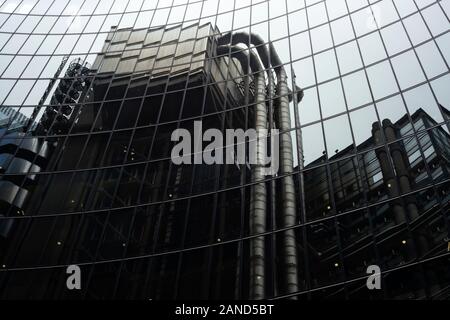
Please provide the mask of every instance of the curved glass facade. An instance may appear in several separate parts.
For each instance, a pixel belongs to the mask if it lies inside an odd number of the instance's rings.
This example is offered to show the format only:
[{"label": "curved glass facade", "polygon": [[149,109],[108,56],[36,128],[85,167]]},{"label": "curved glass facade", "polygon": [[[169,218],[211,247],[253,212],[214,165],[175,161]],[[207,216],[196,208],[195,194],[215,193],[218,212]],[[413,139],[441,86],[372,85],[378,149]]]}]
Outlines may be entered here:
[{"label": "curved glass facade", "polygon": [[[4,299],[30,298],[87,299],[446,299],[450,298],[450,133],[450,68],[449,0],[92,0],[0,0],[0,297]],[[260,154],[268,148],[268,161],[261,163]],[[74,265],[80,278],[69,278]]]}]

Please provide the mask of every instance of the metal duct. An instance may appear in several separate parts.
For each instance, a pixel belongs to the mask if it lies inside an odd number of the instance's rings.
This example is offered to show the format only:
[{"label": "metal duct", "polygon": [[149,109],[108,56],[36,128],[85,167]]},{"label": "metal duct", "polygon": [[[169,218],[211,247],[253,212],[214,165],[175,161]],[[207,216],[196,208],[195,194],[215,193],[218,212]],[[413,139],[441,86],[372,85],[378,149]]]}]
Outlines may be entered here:
[{"label": "metal duct", "polygon": [[[385,186],[388,193],[389,197],[394,198],[398,197],[400,194],[398,185],[393,168],[389,162],[389,158],[388,153],[385,147],[383,147],[376,150],[376,154],[379,161]],[[406,215],[403,207],[400,201],[397,199],[392,202],[394,217],[396,224],[400,224],[406,222]],[[381,127],[379,122],[375,122],[372,126],[372,135],[374,139],[375,145],[379,145],[382,141],[382,136]]]},{"label": "metal duct", "polygon": [[[395,126],[389,119],[385,119],[382,123],[387,142],[389,145],[390,153],[398,181],[400,192],[402,194],[406,194],[412,191],[409,170],[409,164],[406,152],[404,148],[399,142],[395,142],[397,139],[397,134]],[[408,253],[411,258],[417,257],[416,251],[417,253],[422,256],[426,254],[429,250],[429,244],[425,235],[420,232],[416,234],[415,247],[413,242],[408,243]],[[407,211],[411,221],[419,217],[419,211],[414,197],[408,196],[405,198]],[[418,282],[422,284],[425,280],[424,275],[420,273],[416,273],[415,276]],[[426,274],[429,279],[433,279],[437,276],[430,269]],[[418,294],[423,294],[420,290]],[[422,289],[425,286],[421,285]]]},{"label": "metal duct", "polygon": [[[280,60],[272,43],[270,45],[268,49],[265,41],[258,35],[253,33],[239,32],[233,33],[229,32],[218,39],[218,45],[226,45],[230,44],[235,45],[241,43],[247,45],[248,48],[254,47],[257,51],[259,56],[268,75],[269,79],[274,79],[271,71],[272,66],[276,70],[284,67]],[[297,96],[297,101],[301,101],[303,97],[303,92],[301,88],[297,86],[296,88]],[[292,92],[288,87],[289,97],[289,101],[292,101]],[[273,81],[269,81],[269,84],[274,82]],[[273,65],[275,60],[275,66]]]},{"label": "metal duct", "polygon": [[[407,161],[407,157],[404,150],[401,146],[399,142],[394,142],[389,147],[395,170],[398,177],[400,190],[402,194],[406,194],[412,191],[410,178]],[[393,124],[388,118],[383,121],[383,126],[385,133],[387,142],[390,143],[396,141],[396,132]],[[410,219],[413,220],[419,216],[419,212],[414,198],[410,196],[411,197],[406,197],[407,207]]]},{"label": "metal duct", "polygon": [[[255,96],[255,129],[259,132],[260,130],[267,129],[267,122],[265,86],[265,77],[257,56],[249,50],[249,53],[243,52],[241,48],[234,46],[219,46],[217,49],[217,54],[229,54],[239,61],[246,76],[250,78],[249,65],[253,74],[256,89]],[[258,164],[253,166],[252,175],[252,182],[261,182],[253,185],[251,194],[249,223],[251,235],[262,234],[266,232],[266,221],[267,193],[264,178],[264,165],[258,161]],[[262,236],[250,240],[250,299],[265,299],[265,238]],[[259,139],[257,147],[257,155],[264,158],[263,149]]]},{"label": "metal duct", "polygon": [[[278,105],[277,116],[281,132],[280,137],[280,164],[281,174],[286,176],[282,177],[281,190],[283,211],[282,228],[288,228],[297,224],[297,218],[295,192],[294,182],[292,174],[294,170],[293,167],[293,151],[291,135],[291,122],[288,92],[287,76],[283,66],[276,69],[277,81],[277,95]],[[286,293],[294,293],[298,291],[298,269],[297,246],[295,230],[290,229],[281,234],[283,244],[282,248],[284,256],[286,289]],[[274,52],[273,56],[278,58],[273,61],[278,64],[279,62],[278,56]],[[276,52],[272,47],[271,51]]]},{"label": "metal duct", "polygon": [[[290,134],[290,125],[291,121],[290,117],[289,100],[291,93],[288,87],[286,72],[280,59],[272,43],[269,46],[269,50],[260,36],[243,32],[237,33],[229,33],[218,40],[219,44],[231,43],[233,46],[240,43],[245,44],[250,48],[254,45],[265,68],[271,78],[271,66],[274,69],[277,77],[278,126],[282,133],[280,136],[280,167],[282,175],[287,175],[281,179],[282,190],[281,194],[283,210],[282,223],[282,228],[291,227],[297,224],[295,193],[294,183],[292,175],[293,171],[293,163],[292,142]],[[298,291],[298,266],[296,236],[294,230],[288,230],[282,234],[283,248],[284,273],[285,277],[286,293],[294,293]],[[298,101],[301,100],[301,90],[296,94],[300,94]]]},{"label": "metal duct", "polygon": [[[406,152],[399,142],[393,142],[397,139],[396,128],[388,118],[383,121],[383,126],[387,142],[390,143],[389,147],[391,156],[397,177],[401,194],[406,194],[412,192],[408,160]],[[419,217],[419,211],[414,197],[410,196],[406,196],[405,199],[407,212],[411,221],[412,221]],[[429,249],[429,245],[428,241],[424,235],[420,233],[418,233],[415,240],[420,254],[425,255]]]}]

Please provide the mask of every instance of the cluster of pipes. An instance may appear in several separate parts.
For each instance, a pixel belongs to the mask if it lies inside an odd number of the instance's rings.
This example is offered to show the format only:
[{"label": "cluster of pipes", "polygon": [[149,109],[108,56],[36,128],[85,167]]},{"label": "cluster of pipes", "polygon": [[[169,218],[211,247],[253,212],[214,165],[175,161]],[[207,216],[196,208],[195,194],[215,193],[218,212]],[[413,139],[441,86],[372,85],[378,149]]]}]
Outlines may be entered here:
[{"label": "cluster of pipes", "polygon": [[[406,196],[402,201],[401,196],[412,192],[412,178],[409,172],[409,163],[406,151],[399,141],[397,141],[398,137],[396,126],[388,119],[384,119],[381,126],[379,122],[375,122],[372,126],[372,135],[376,145],[381,145],[384,139],[390,146],[376,149],[376,153],[380,166],[382,172],[383,178],[389,197],[395,199],[391,202],[394,219],[397,225],[406,224],[408,220],[413,221],[419,217],[419,211],[415,197],[411,196]],[[413,241],[406,241],[406,252],[408,260],[413,260],[426,254],[430,249],[429,243],[425,234],[417,233]],[[431,270],[427,270],[425,275],[417,272],[414,273],[415,280],[420,284],[417,288],[424,288],[425,277],[432,283],[438,283],[435,272]]]},{"label": "cluster of pipes", "polygon": [[[288,86],[286,72],[280,59],[272,43],[266,44],[260,36],[252,33],[239,32],[226,34],[218,39],[217,55],[226,55],[238,60],[242,68],[247,89],[251,75],[255,84],[255,92],[254,127],[257,131],[268,129],[268,114],[266,106],[266,94],[272,92],[273,76],[272,69],[276,73],[276,98],[275,102],[276,125],[280,132],[280,171],[282,215],[280,228],[289,228],[296,225],[297,219],[295,192],[293,176],[293,153],[292,142],[290,133],[291,127],[290,109],[289,105],[292,94]],[[267,231],[266,227],[267,193],[264,173],[262,165],[255,165],[251,172],[252,185],[249,222],[251,236],[263,234]],[[265,237],[261,236],[250,239],[250,299],[266,299],[265,289],[266,275],[265,268],[266,260]],[[286,294],[298,292],[298,265],[296,235],[294,229],[289,229],[281,233],[282,251],[280,255],[283,265],[283,279]],[[296,87],[298,101],[302,100],[303,94],[301,89]],[[246,45],[249,49],[243,50],[238,44]],[[266,72],[268,77],[268,89],[266,93]],[[252,45],[256,51],[252,50]]]},{"label": "cluster of pipes", "polygon": [[[389,146],[390,155],[385,148],[380,148],[376,150],[382,173],[387,189],[389,196],[393,198],[397,198],[412,191],[411,183],[408,166],[408,159],[405,151],[397,141],[397,135],[393,123],[388,119],[384,119],[382,128],[378,122],[373,123],[372,134],[376,145],[380,145],[383,140],[383,134]],[[400,201],[393,201],[393,207],[394,217],[396,224],[400,224],[406,222],[408,216],[411,221],[415,219],[420,215],[414,197],[406,197],[406,207],[408,214],[405,213],[405,208]],[[392,166],[389,160],[392,159]]]}]

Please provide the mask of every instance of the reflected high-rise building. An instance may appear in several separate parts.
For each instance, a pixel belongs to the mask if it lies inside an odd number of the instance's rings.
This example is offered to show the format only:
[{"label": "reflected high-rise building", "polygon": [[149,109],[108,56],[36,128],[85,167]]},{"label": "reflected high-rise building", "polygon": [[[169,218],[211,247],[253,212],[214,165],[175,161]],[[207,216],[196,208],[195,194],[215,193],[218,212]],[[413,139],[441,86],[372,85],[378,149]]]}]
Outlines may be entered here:
[{"label": "reflected high-rise building", "polygon": [[[41,3],[32,9],[0,5],[0,200],[0,297],[6,299],[216,299],[449,299],[450,278],[448,274],[450,225],[450,126],[448,1],[390,0],[256,1],[241,3],[226,0],[186,1],[176,5],[147,1],[122,8],[100,0],[95,8],[82,5],[74,15],[75,1],[69,0],[66,7]],[[251,163],[193,164],[197,156],[213,141],[198,136],[210,128],[224,135],[227,129],[279,129],[279,172],[264,173],[266,168]],[[192,164],[173,163],[174,131],[181,129],[191,134],[193,153],[188,155]],[[68,265],[81,267],[81,290],[69,290],[66,285]],[[381,270],[380,290],[368,290],[368,270],[375,266]],[[244,141],[250,158],[250,141]],[[31,15],[20,21],[27,9]]]},{"label": "reflected high-rise building", "polygon": [[[80,60],[70,61],[63,77],[55,86],[49,106],[35,108],[31,119],[42,113],[36,129],[23,140],[28,141],[42,135],[51,155],[41,170],[49,173],[41,175],[16,212],[25,217],[36,212],[57,217],[55,224],[42,224],[38,217],[30,226],[17,219],[7,219],[9,231],[6,235],[5,261],[13,261],[19,265],[22,259],[37,259],[47,264],[75,261],[79,264],[93,259],[100,263],[94,268],[83,269],[89,276],[89,285],[84,294],[89,298],[103,297],[112,293],[137,298],[262,298],[265,294],[265,270],[270,259],[283,256],[283,250],[267,249],[262,237],[239,243],[232,239],[250,235],[260,219],[280,219],[286,210],[281,205],[283,196],[275,194],[275,189],[267,192],[265,183],[251,184],[261,179],[248,164],[200,165],[175,165],[171,159],[172,133],[177,129],[185,129],[195,135],[194,119],[201,122],[201,134],[208,129],[245,129],[269,125],[278,127],[273,115],[275,109],[260,96],[266,96],[265,73],[272,75],[272,71],[264,71],[256,57],[233,45],[230,37],[222,35],[209,24],[183,27],[148,29],[111,29],[101,52],[90,67]],[[61,291],[46,291],[49,285],[64,280],[57,271],[48,273],[35,282],[32,288],[35,297],[59,295]],[[15,278],[7,279],[6,296],[22,295]],[[293,177],[289,176],[267,185],[284,189],[289,180],[293,202]],[[268,207],[279,206],[280,217],[269,218],[261,204]],[[293,98],[292,90],[286,85],[285,106],[277,108],[289,114],[288,104]],[[48,246],[61,250],[51,250],[42,258],[35,246]],[[23,228],[29,228],[30,241],[16,248],[24,234]],[[124,263],[126,256],[140,256],[130,265]],[[275,244],[282,246],[287,237],[280,236]],[[293,148],[288,147],[292,171]],[[246,43],[241,34],[236,34],[236,41]],[[291,136],[285,133],[285,143],[290,142]],[[276,278],[286,278],[280,270]],[[61,189],[66,189],[65,196],[59,196]],[[260,117],[266,117],[265,122],[258,122]],[[265,46],[260,52],[270,52]],[[267,193],[261,197],[257,191]],[[268,55],[259,59],[270,59]]]},{"label": "reflected high-rise building", "polygon": [[[306,212],[311,223],[305,231],[310,249],[311,280],[315,285],[326,284],[341,281],[347,276],[352,277],[363,276],[370,265],[378,265],[384,268],[393,268],[428,257],[444,249],[448,238],[446,214],[449,210],[450,196],[448,181],[450,174],[450,136],[448,131],[438,126],[435,120],[420,108],[410,118],[406,114],[394,124],[387,118],[381,123],[373,123],[372,136],[358,146],[350,145],[329,158],[325,155],[309,164],[304,171]],[[385,293],[394,298],[418,298],[430,294],[437,298],[444,298],[448,295],[441,284],[449,281],[445,271],[448,265],[445,260],[431,265],[394,272],[385,278]],[[363,284],[353,288],[350,297],[359,298],[368,297],[367,287]],[[343,292],[331,292],[330,297],[342,297]],[[432,180],[437,185],[433,188],[428,188]],[[329,159],[329,166],[320,166]],[[333,207],[338,208],[337,214],[333,215]]]}]

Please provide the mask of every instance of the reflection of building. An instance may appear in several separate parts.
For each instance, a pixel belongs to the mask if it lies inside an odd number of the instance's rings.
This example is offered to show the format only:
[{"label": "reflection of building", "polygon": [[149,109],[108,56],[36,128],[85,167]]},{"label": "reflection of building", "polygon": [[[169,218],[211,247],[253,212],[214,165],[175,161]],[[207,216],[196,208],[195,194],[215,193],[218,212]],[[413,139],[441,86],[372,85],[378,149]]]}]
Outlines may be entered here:
[{"label": "reflection of building", "polygon": [[[0,213],[0,217],[15,216],[20,216],[24,214],[24,208],[25,202],[38,176],[27,173],[31,172],[39,172],[48,155],[48,145],[40,139],[29,136],[22,132],[24,127],[28,124],[29,118],[24,115],[20,112],[11,107],[4,106],[0,108]],[[13,220],[2,220],[0,223],[0,251],[6,243],[3,240],[9,236],[11,232],[13,224]],[[36,124],[31,124],[33,128]]]},{"label": "reflection of building", "polygon": [[3,135],[6,131],[11,132],[20,129],[27,123],[28,119],[25,115],[11,107],[3,106],[0,109],[0,129]]},{"label": "reflection of building", "polygon": [[[436,123],[422,110],[413,115],[421,149],[406,116],[393,126],[385,120],[383,129],[374,125],[374,137],[357,146],[351,146],[330,158],[324,157],[307,166],[302,175],[293,172],[291,138],[289,134],[282,135],[281,174],[274,177],[257,176],[260,168],[231,165],[174,166],[170,158],[172,132],[179,127],[193,131],[194,120],[202,120],[203,130],[252,127],[290,129],[289,100],[294,98],[288,88],[284,69],[271,46],[265,44],[258,36],[239,33],[218,38],[210,25],[138,30],[112,28],[101,52],[91,68],[78,61],[71,62],[63,78],[58,84],[32,136],[21,134],[34,149],[13,148],[35,167],[20,171],[10,164],[0,183],[14,183],[19,189],[5,192],[9,199],[0,199],[5,213],[0,221],[1,238],[0,258],[6,272],[0,272],[0,296],[6,298],[24,297],[43,298],[128,298],[149,299],[192,298],[258,298],[309,293],[312,297],[391,298],[428,295],[448,297],[445,284],[449,282],[444,260],[409,268],[403,273],[384,274],[385,291],[367,292],[364,281],[349,281],[365,276],[367,265],[378,264],[385,270],[442,253],[447,222],[444,214],[448,209],[448,184],[440,183],[449,178],[448,153],[449,135],[440,128],[430,129]],[[65,288],[65,267],[69,264],[81,264],[83,277],[82,292],[68,292]],[[249,53],[238,52],[242,44],[257,47]],[[304,182],[304,191],[294,193],[297,186]],[[267,231],[267,236],[253,236]],[[232,54],[235,59],[221,56]]]},{"label": "reflection of building", "polygon": [[[414,123],[414,129],[407,115],[394,124],[385,119],[382,126],[375,122],[372,132],[373,136],[356,147],[350,146],[330,158],[330,166],[318,166],[326,160],[325,155],[308,165],[304,175],[306,192],[305,196],[307,219],[314,222],[305,230],[309,246],[311,273],[311,281],[317,285],[341,281],[345,276],[352,277],[363,275],[368,265],[379,265],[384,270],[429,257],[448,248],[446,243],[448,219],[446,215],[449,209],[450,199],[449,184],[444,182],[450,178],[450,135],[421,109],[411,116]],[[390,298],[417,298],[427,294],[438,297],[448,297],[448,289],[439,285],[448,282],[448,264],[445,260],[429,268],[406,270],[401,274],[388,274],[385,278],[386,289],[385,294]],[[362,284],[349,293],[354,298],[367,296],[366,285]],[[343,292],[333,291],[324,294],[337,297]],[[333,218],[330,214],[333,207],[338,208],[337,216]],[[389,149],[381,144],[389,142]],[[354,155],[355,149],[359,155]],[[433,182],[437,185],[431,188]]]},{"label": "reflection of building", "polygon": [[[16,220],[3,240],[6,249],[2,252],[2,260],[8,268],[20,268],[28,263],[50,265],[112,260],[117,262],[102,263],[83,269],[85,276],[86,297],[183,298],[249,298],[264,294],[264,272],[275,258],[276,243],[268,243],[265,250],[263,237],[217,246],[213,244],[249,235],[265,217],[266,205],[274,212],[276,203],[254,191],[266,188],[264,183],[255,187],[245,185],[257,180],[252,170],[243,165],[216,165],[174,166],[170,158],[172,132],[179,127],[193,131],[194,120],[202,120],[203,130],[210,128],[252,128],[257,118],[268,117],[265,100],[259,101],[256,112],[253,99],[265,97],[266,91],[262,68],[252,55],[235,52],[237,48],[218,42],[210,24],[202,26],[180,27],[138,30],[113,28],[106,40],[103,53],[98,56],[90,71],[78,62],[73,62],[57,87],[35,133],[52,143],[51,156],[45,163],[46,175],[42,173],[23,207],[22,215],[51,215],[46,218]],[[65,279],[60,270],[48,269],[39,277],[19,271],[8,274],[2,278],[3,297],[21,297],[27,289],[36,297],[66,297]],[[267,272],[267,279],[287,277],[280,269],[279,276]],[[267,217],[268,227],[273,226],[275,217]],[[257,75],[244,76],[249,68]],[[144,257],[127,261],[123,257]],[[237,59],[230,60],[227,56],[231,52]],[[275,199],[274,190],[266,193]],[[271,283],[267,292],[276,290]],[[266,127],[268,120],[259,123]],[[279,236],[288,243],[292,240]],[[284,99],[289,99],[287,90]],[[228,191],[216,193],[220,189]]]}]

